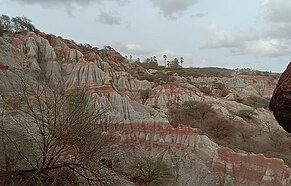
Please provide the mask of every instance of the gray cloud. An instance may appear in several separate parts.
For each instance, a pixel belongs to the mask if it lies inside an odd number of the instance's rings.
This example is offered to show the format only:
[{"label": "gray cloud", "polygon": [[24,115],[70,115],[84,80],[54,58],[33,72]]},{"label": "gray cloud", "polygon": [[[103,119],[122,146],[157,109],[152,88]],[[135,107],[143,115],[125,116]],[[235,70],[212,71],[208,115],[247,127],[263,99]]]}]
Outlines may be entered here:
[{"label": "gray cloud", "polygon": [[158,7],[166,17],[171,18],[176,18],[176,15],[181,13],[186,10],[191,6],[195,5],[198,1],[199,0],[151,0],[154,6]]},{"label": "gray cloud", "polygon": [[268,26],[270,26],[269,30],[264,33],[264,36],[270,38],[275,38],[280,39],[291,40],[291,35],[290,37],[291,29],[291,24],[287,23],[272,23]]},{"label": "gray cloud", "polygon": [[203,30],[204,37],[204,41],[201,45],[201,48],[206,49],[224,48],[229,49],[230,53],[234,55],[250,55],[264,57],[274,57],[285,56],[291,53],[291,47],[289,43],[284,40],[280,39],[273,38],[269,36],[264,34],[260,35],[253,30],[243,31],[224,31],[219,29],[217,25],[211,25]]},{"label": "gray cloud", "polygon": [[263,15],[269,27],[269,30],[264,33],[264,37],[285,40],[289,40],[289,44],[291,39],[290,33],[291,31],[291,13],[290,15],[291,9],[291,1],[289,0],[261,0],[261,7],[263,11]]},{"label": "gray cloud", "polygon": [[202,48],[230,48],[239,47],[245,43],[249,41],[254,41],[252,40],[258,39],[258,35],[253,31],[252,30],[246,31],[225,31],[220,29],[217,25],[214,24],[202,29],[203,35],[204,37],[203,42],[201,45]]},{"label": "gray cloud", "polygon": [[291,7],[291,1],[289,0],[261,0],[261,6],[262,6],[265,18],[269,21],[279,23],[291,23],[291,13],[290,15]]},{"label": "gray cloud", "polygon": [[220,48],[229,49],[229,52],[234,55],[250,55],[262,57],[275,57],[286,56],[290,55],[291,51],[291,38],[290,34],[291,30],[291,0],[261,0],[260,2],[263,13],[263,18],[266,20],[267,30],[263,32],[259,33],[254,30],[230,31],[221,30],[217,25],[212,25],[203,30],[203,34],[205,38],[202,44],[201,43],[201,48],[208,49]]},{"label": "gray cloud", "polygon": [[101,13],[98,18],[97,21],[103,24],[112,25],[117,25],[121,24],[121,18],[116,15],[113,14],[115,13],[111,13],[101,12]]},{"label": "gray cloud", "polygon": [[230,49],[231,53],[232,53],[236,55],[245,55],[249,54],[257,56],[266,57],[276,57],[285,56],[289,54],[290,54],[291,50],[290,46],[287,44],[279,40],[273,39],[268,40],[260,39],[261,40],[256,40],[245,44],[240,47]]},{"label": "gray cloud", "polygon": [[[56,6],[61,4],[65,5],[69,5],[70,6],[75,4],[78,5],[84,6],[88,6],[94,3],[100,3],[107,2],[104,0],[12,0],[12,1],[24,4],[36,4],[45,5]],[[110,1],[114,1],[121,5],[127,4],[126,3],[130,0],[108,0]]]},{"label": "gray cloud", "polygon": [[156,50],[150,49],[148,49],[136,44],[126,44],[122,42],[115,41],[110,44],[110,45],[118,51],[127,55],[143,55],[145,56],[153,54],[155,51]]},{"label": "gray cloud", "polygon": [[191,15],[191,17],[196,18],[202,18],[208,15],[208,13],[199,13]]}]

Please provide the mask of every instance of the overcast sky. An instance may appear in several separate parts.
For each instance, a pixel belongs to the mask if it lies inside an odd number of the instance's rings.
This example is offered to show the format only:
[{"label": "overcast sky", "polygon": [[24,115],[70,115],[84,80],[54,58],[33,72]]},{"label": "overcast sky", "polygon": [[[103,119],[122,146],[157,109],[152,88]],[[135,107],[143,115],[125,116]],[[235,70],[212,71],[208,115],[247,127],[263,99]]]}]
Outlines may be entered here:
[{"label": "overcast sky", "polygon": [[135,58],[140,57],[141,59],[154,55],[160,58],[166,53],[170,58],[183,56],[185,60],[185,66],[214,66],[232,68],[248,68],[278,72],[282,72],[289,63],[291,55],[291,0],[0,0],[0,13],[12,16],[25,16],[31,19],[34,25],[43,32],[50,33],[80,42],[87,43],[99,47],[109,44],[124,55],[131,55]]}]

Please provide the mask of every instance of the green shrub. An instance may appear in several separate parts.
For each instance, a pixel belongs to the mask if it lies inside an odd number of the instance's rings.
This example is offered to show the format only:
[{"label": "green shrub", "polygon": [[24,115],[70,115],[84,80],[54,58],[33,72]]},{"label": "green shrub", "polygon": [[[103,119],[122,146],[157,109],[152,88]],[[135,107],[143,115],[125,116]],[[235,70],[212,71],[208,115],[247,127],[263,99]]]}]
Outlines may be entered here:
[{"label": "green shrub", "polygon": [[151,89],[147,88],[148,89],[142,90],[140,92],[140,96],[142,100],[142,104],[144,104],[151,94]]},{"label": "green shrub", "polygon": [[175,80],[171,77],[170,77],[166,74],[162,72],[159,72],[155,74],[145,74],[141,76],[136,77],[140,80],[146,80],[150,82],[160,83],[163,82],[172,82]]},{"label": "green shrub", "polygon": [[157,66],[159,65],[155,62],[147,62],[149,63],[142,62],[144,63],[140,62],[134,62],[137,64],[141,66],[146,69],[150,69],[163,70],[167,68],[163,66]]},{"label": "green shrub", "polygon": [[0,37],[3,36],[4,33],[4,29],[1,23],[0,24]]},{"label": "green shrub", "polygon": [[154,82],[155,78],[156,77],[152,74],[143,74],[143,75],[136,77],[140,80],[146,80],[150,82]]},{"label": "green shrub", "polygon": [[180,105],[177,104],[170,107],[168,115],[169,116],[169,120],[172,126],[176,127],[180,124],[188,125],[194,128],[199,128],[202,132],[208,136],[213,139],[217,139],[221,140],[231,136],[234,134],[234,125],[229,121],[213,111],[211,108],[211,105],[206,104],[202,102],[191,101],[187,101]]},{"label": "green shrub", "polygon": [[212,91],[209,87],[203,86],[198,88],[200,89],[199,90],[204,93],[208,95],[211,95]]},{"label": "green shrub", "polygon": [[228,120],[222,117],[218,117],[220,116],[213,114],[206,118],[202,127],[208,136],[213,137],[211,138],[219,139],[221,140],[231,136],[234,134],[234,125]]},{"label": "green shrub", "polygon": [[156,64],[146,63],[137,62],[135,63],[147,69],[165,70],[167,69],[172,71],[182,77],[187,77],[191,76],[195,78],[200,77],[232,77],[233,70],[222,68],[211,67],[201,68],[192,68],[194,67],[188,68],[170,68],[172,67],[167,68],[164,66],[157,66]]},{"label": "green shrub", "polygon": [[244,119],[253,119],[253,116],[257,114],[253,111],[255,110],[240,110],[237,114],[238,116]]},{"label": "green shrub", "polygon": [[170,122],[173,127],[177,127],[179,124],[183,124],[188,125],[194,128],[200,127],[201,125],[201,120],[203,120],[212,110],[211,111],[211,106],[201,102],[191,101],[187,101],[182,104],[183,105],[176,104],[172,105],[169,109],[168,114],[168,118]]},{"label": "green shrub", "polygon": [[136,158],[131,167],[132,173],[131,178],[135,183],[139,183],[141,185],[146,185],[150,186],[159,185],[168,185],[168,183],[172,180],[173,176],[173,171],[171,167],[167,163],[162,155],[154,156],[148,153],[144,153],[141,157]]},{"label": "green shrub", "polygon": [[221,83],[222,82],[213,81],[212,83],[214,88],[219,90],[219,95],[220,97],[224,97],[228,95],[230,92],[225,84]]},{"label": "green shrub", "polygon": [[268,108],[270,100],[270,98],[263,98],[255,96],[250,96],[248,97],[243,99],[241,98],[236,98],[236,100],[234,101],[236,101],[243,104],[247,105],[254,108]]}]

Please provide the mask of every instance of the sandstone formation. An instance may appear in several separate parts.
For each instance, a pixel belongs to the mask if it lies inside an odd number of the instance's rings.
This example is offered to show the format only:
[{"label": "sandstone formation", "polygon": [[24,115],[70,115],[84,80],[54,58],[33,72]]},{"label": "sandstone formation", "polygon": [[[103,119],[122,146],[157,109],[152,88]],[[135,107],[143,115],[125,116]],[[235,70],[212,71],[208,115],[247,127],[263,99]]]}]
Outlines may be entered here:
[{"label": "sandstone formation", "polygon": [[279,123],[287,132],[291,132],[291,93],[291,63],[290,63],[285,71],[280,78],[277,85],[276,89],[275,89],[269,106],[270,110],[272,110],[276,119]]},{"label": "sandstone formation", "polygon": [[[263,131],[269,132],[280,128],[277,124],[270,111],[261,108],[255,109],[234,100],[237,95],[244,97],[255,95],[266,97],[270,96],[276,82],[275,78],[262,76],[250,76],[237,74],[232,77],[212,77],[184,78],[170,72],[164,72],[176,81],[172,82],[163,82],[159,84],[145,80],[138,80],[135,75],[156,73],[154,70],[147,70],[136,64],[130,63],[117,52],[113,50],[86,49],[72,41],[51,35],[43,34],[27,33],[25,34],[17,34],[10,38],[0,38],[0,88],[6,95],[13,90],[13,83],[18,78],[14,72],[21,71],[25,72],[24,76],[32,81],[35,74],[45,75],[54,84],[63,87],[68,94],[79,89],[86,89],[90,96],[90,102],[108,110],[107,117],[110,122],[106,126],[102,126],[104,131],[112,132],[118,136],[120,144],[125,147],[138,146],[150,150],[165,151],[167,159],[171,164],[173,157],[178,164],[175,170],[176,182],[172,185],[243,185],[291,185],[291,171],[282,160],[267,158],[260,154],[237,153],[230,149],[217,145],[206,136],[197,134],[194,129],[181,125],[174,129],[169,123],[167,117],[168,106],[172,103],[182,103],[186,101],[200,101],[210,105],[218,113],[223,117],[233,120],[241,120],[242,125],[250,125],[237,115],[240,110],[252,110],[256,113],[255,117]],[[287,108],[288,92],[288,83],[284,81],[290,76],[284,73],[275,91],[271,106],[279,122],[287,124],[285,114],[280,112]],[[219,96],[213,82],[218,82],[224,84],[230,93],[226,96]],[[16,115],[16,107],[12,104],[4,108],[11,116]],[[140,92],[148,89],[152,91],[144,103],[141,98]],[[202,85],[213,89],[213,95],[208,95],[199,90]],[[127,181],[125,185],[133,185]],[[1,106],[2,98],[2,94],[0,100]]]},{"label": "sandstone formation", "polygon": [[205,136],[196,134],[190,127],[184,126],[180,126],[176,128],[172,128],[169,124],[159,123],[153,123],[149,124],[120,124],[110,125],[107,129],[108,131],[119,132],[121,143],[130,147],[137,146],[142,146],[149,149],[166,152],[167,159],[171,164],[174,157],[177,158],[178,165],[175,170],[176,179],[179,185],[203,185],[205,186],[212,185],[243,186],[252,185],[280,186],[291,185],[291,169],[285,165],[282,160],[273,158],[267,158],[260,154],[250,154],[238,153],[228,148],[220,147]]}]

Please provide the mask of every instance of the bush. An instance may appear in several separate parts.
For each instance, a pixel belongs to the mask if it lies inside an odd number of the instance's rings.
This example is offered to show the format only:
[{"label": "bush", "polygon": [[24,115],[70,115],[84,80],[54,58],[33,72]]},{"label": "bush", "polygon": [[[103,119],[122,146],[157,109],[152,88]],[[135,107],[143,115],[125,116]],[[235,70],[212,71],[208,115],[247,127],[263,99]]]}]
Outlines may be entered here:
[{"label": "bush", "polygon": [[200,89],[199,90],[204,93],[208,95],[211,95],[212,91],[209,87],[203,86],[198,88]]},{"label": "bush", "polygon": [[31,20],[23,16],[24,17],[14,17],[10,18],[9,16],[5,15],[1,15],[0,18],[0,24],[2,28],[3,31],[11,32],[19,32],[28,31],[35,32],[39,32],[39,31],[31,22]]},{"label": "bush", "polygon": [[263,98],[255,96],[250,96],[248,97],[243,99],[241,98],[236,98],[236,100],[234,101],[236,101],[243,104],[247,105],[254,108],[268,108],[270,100],[270,98]]},{"label": "bush", "polygon": [[283,131],[279,130],[274,130],[270,135],[270,139],[272,142],[273,147],[279,152],[286,153],[288,150],[289,152],[289,147],[291,147],[291,139],[290,134],[287,133]]},{"label": "bush", "polygon": [[204,119],[208,113],[209,114],[211,111],[211,106],[201,102],[191,101],[186,101],[188,102],[184,102],[182,105],[176,104],[172,105],[169,109],[168,115],[169,117],[168,119],[173,127],[177,127],[179,124],[183,124],[188,125],[194,128],[200,127],[201,123],[200,121]]},{"label": "bush", "polygon": [[4,33],[4,29],[1,23],[0,24],[0,37],[3,36]]},{"label": "bush", "polygon": [[158,63],[156,62],[143,62],[145,63],[138,62],[134,62],[137,64],[141,66],[146,69],[155,69],[159,70],[157,69],[162,70],[166,68],[163,66],[158,66]]},{"label": "bush", "polygon": [[233,135],[234,129],[234,125],[229,122],[230,121],[226,119],[213,114],[214,115],[209,115],[212,117],[208,117],[205,121],[203,127],[205,132],[211,137],[218,139],[224,139]]},{"label": "bush", "polygon": [[147,88],[148,89],[142,90],[140,92],[140,96],[142,100],[142,104],[144,104],[151,94],[151,89]]},{"label": "bush", "polygon": [[253,116],[257,114],[253,111],[255,110],[240,110],[237,114],[238,116],[244,119],[253,119]]},{"label": "bush", "polygon": [[[10,105],[10,100],[19,100],[18,107],[14,109],[18,112],[17,119],[3,112],[1,116],[0,129],[0,165],[1,169],[0,180],[0,185],[23,185],[26,181],[27,185],[60,185],[69,181],[70,177],[62,177],[68,168],[70,174],[77,179],[79,184],[85,183],[97,185],[102,184],[106,175],[101,172],[105,169],[99,162],[102,156],[106,156],[112,150],[111,142],[115,139],[109,135],[104,133],[98,125],[107,124],[105,121],[107,110],[91,103],[88,95],[85,90],[75,91],[69,94],[63,90],[62,84],[54,85],[45,78],[36,80],[29,79],[20,72],[14,74],[15,79],[8,81],[6,85],[1,91],[1,95],[5,95],[0,110],[4,110],[5,105]],[[9,94],[2,90],[8,90]]]},{"label": "bush", "polygon": [[213,81],[212,83],[214,88],[219,90],[219,95],[220,97],[224,97],[228,95],[230,92],[225,84],[221,83],[222,82]]},{"label": "bush", "polygon": [[135,159],[132,166],[131,167],[131,172],[132,172],[130,176],[135,183],[139,183],[141,185],[149,185],[147,186],[156,185],[168,185],[169,181],[171,181],[173,177],[173,172],[172,168],[168,165],[164,159],[163,155],[159,155],[155,156],[151,154],[147,153],[146,153],[139,157],[135,158]]},{"label": "bush", "polygon": [[150,82],[153,82],[161,84],[159,83],[164,82],[172,82],[175,80],[171,77],[170,77],[164,73],[162,72],[158,72],[160,73],[152,74],[145,74],[141,76],[136,77],[140,80],[146,80]]}]

